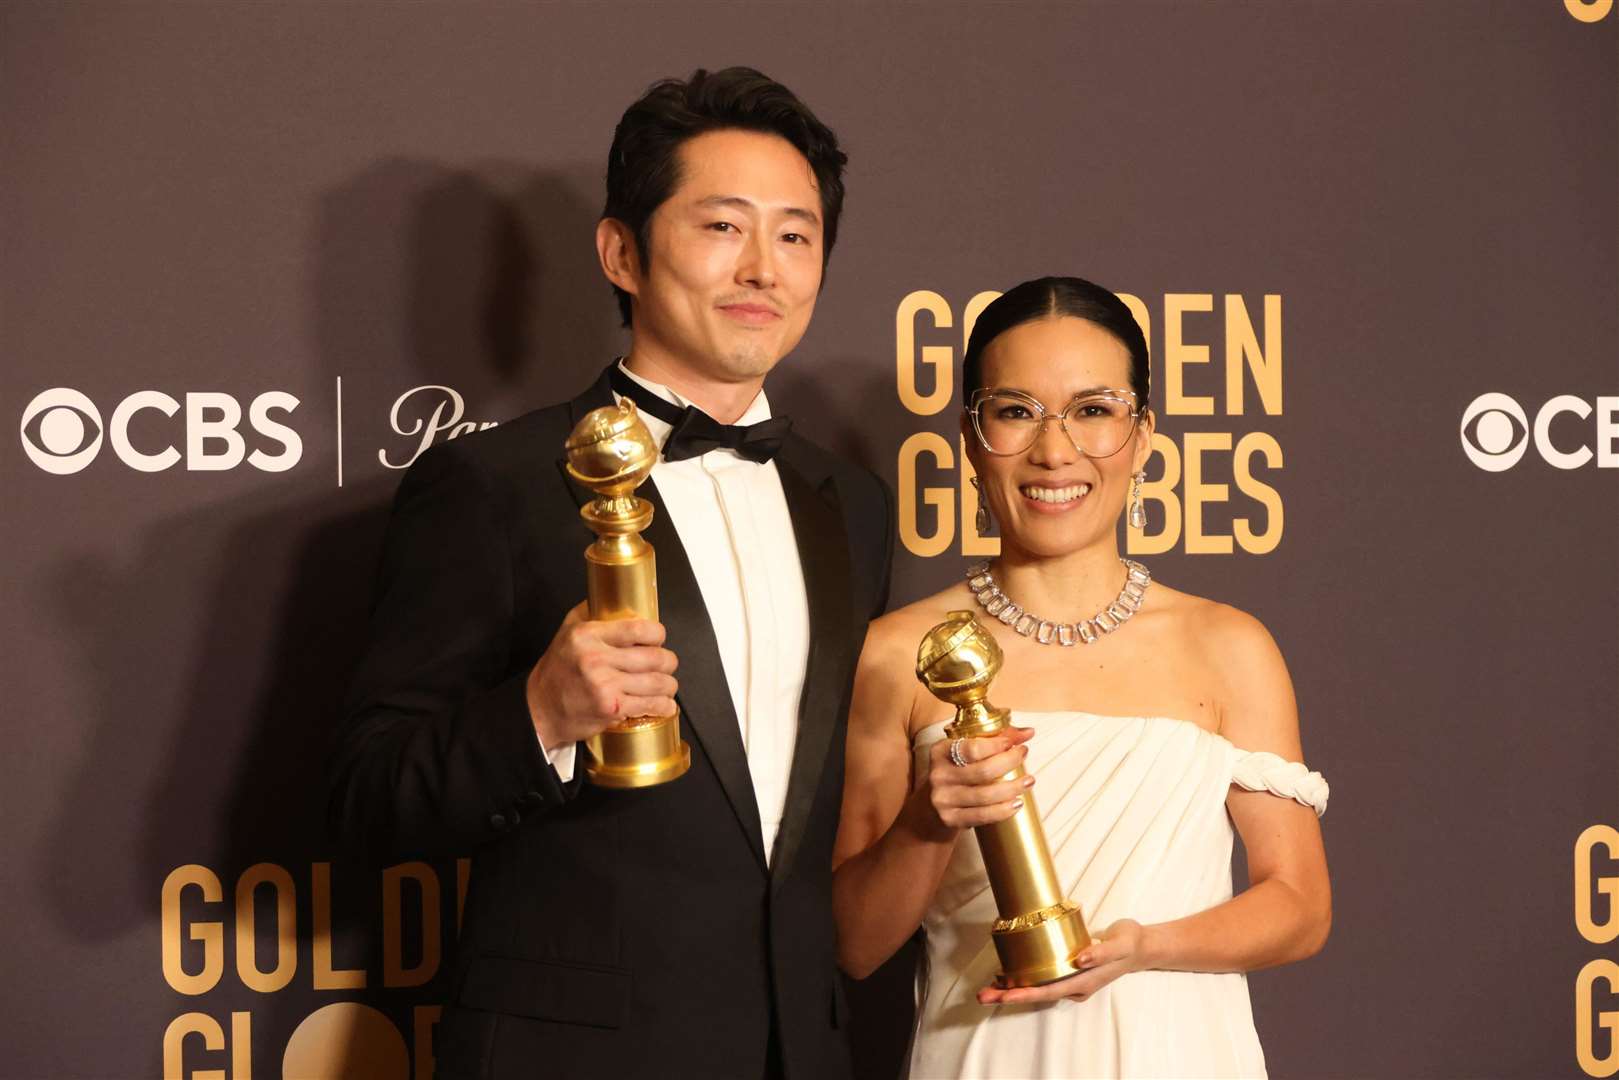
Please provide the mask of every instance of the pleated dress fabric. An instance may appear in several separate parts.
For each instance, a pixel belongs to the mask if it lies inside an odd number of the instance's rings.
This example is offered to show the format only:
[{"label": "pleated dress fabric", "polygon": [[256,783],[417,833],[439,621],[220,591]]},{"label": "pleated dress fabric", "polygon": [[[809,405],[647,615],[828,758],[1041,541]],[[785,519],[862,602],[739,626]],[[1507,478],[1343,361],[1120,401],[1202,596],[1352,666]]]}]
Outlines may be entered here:
[{"label": "pleated dress fabric", "polygon": [[[1328,788],[1320,775],[1270,753],[1248,753],[1190,722],[1167,718],[1133,718],[1063,712],[1014,714],[1014,723],[1035,727],[1026,767],[1039,778],[1033,791],[1060,881],[1093,932],[1125,917],[1145,924],[1169,921],[1208,909],[1231,898],[1233,833],[1225,802],[1232,783],[1294,799],[1324,813]],[[998,915],[975,840],[963,833],[925,920],[927,961],[919,978],[918,1015],[909,1075],[915,1080],[1021,1080],[1112,1077],[1157,1078],[1264,1077],[1266,1073],[1244,974],[1144,971],[1122,976],[1087,1000],[986,1007],[976,1001],[976,990],[990,984],[999,967],[989,932]],[[920,763],[933,743],[944,737],[942,723],[918,732],[914,745]]]}]

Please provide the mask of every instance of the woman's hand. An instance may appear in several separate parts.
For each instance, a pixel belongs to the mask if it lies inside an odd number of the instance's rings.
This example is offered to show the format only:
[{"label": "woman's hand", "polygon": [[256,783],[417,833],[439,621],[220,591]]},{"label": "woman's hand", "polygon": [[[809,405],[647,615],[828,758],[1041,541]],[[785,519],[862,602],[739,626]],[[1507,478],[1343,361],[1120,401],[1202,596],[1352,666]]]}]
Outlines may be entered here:
[{"label": "woman's hand", "polygon": [[1133,920],[1123,919],[1092,935],[1092,941],[1077,958],[1082,973],[1039,987],[1004,989],[991,986],[978,990],[978,1002],[984,1005],[1037,1003],[1067,998],[1084,1002],[1103,987],[1123,975],[1151,967],[1144,950],[1145,928]]},{"label": "woman's hand", "polygon": [[929,804],[939,824],[951,831],[998,822],[1012,817],[1023,805],[1023,794],[1034,782],[1034,777],[1026,775],[1007,780],[1001,778],[1022,765],[1027,755],[1026,743],[1033,735],[1033,728],[1010,727],[993,737],[960,739],[961,756],[969,763],[957,766],[950,758],[950,746],[958,740],[943,739],[935,743],[930,750],[929,767],[924,779]]}]

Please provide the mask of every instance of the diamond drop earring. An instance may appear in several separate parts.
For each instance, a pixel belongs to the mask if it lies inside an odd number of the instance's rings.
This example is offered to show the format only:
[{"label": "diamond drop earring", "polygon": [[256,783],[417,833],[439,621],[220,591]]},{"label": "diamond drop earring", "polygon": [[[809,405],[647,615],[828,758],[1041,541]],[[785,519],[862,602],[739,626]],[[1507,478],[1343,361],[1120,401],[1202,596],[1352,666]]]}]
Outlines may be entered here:
[{"label": "diamond drop earring", "polygon": [[1134,474],[1131,501],[1128,516],[1129,527],[1138,530],[1144,529],[1146,521],[1141,493],[1141,486],[1144,479],[1144,471]]}]

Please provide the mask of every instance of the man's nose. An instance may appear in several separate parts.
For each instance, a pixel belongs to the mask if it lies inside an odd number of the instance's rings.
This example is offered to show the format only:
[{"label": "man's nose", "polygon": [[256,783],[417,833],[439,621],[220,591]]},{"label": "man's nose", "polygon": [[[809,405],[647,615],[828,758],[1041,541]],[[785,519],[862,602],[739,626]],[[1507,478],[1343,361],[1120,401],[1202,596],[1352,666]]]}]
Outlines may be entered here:
[{"label": "man's nose", "polygon": [[776,279],[776,255],[768,234],[762,230],[756,230],[744,248],[738,267],[737,280],[741,283],[755,288],[766,289],[774,286]]}]

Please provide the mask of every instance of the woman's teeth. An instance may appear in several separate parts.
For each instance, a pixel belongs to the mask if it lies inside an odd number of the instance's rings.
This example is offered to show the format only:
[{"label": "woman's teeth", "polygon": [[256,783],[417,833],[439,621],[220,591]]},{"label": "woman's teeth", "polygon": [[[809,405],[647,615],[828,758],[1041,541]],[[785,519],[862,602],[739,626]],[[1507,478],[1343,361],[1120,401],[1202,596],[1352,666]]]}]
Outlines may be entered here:
[{"label": "woman's teeth", "polygon": [[1039,501],[1054,504],[1072,502],[1082,497],[1090,491],[1091,485],[1081,484],[1062,488],[1054,488],[1034,486],[1027,486],[1019,489],[1025,496]]}]

